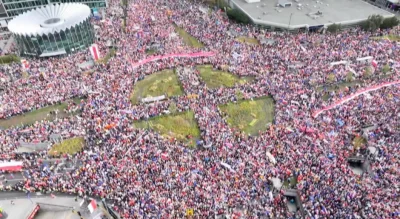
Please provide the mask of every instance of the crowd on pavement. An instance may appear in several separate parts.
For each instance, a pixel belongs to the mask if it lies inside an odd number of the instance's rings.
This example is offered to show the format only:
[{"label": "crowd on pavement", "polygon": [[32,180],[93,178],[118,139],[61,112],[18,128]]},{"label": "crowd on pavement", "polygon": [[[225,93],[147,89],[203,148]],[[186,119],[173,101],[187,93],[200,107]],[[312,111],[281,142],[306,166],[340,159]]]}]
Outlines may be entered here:
[{"label": "crowd on pavement", "polygon": [[[69,104],[80,114],[48,121],[39,121],[31,125],[0,130],[0,160],[22,159],[25,163],[24,169],[26,180],[14,186],[0,185],[4,189],[11,190],[65,192],[105,198],[114,204],[114,209],[124,218],[181,218],[192,214],[196,218],[210,218],[216,215],[229,215],[233,218],[300,218],[303,212],[299,210],[292,212],[288,210],[283,190],[273,183],[273,178],[285,182],[294,178],[297,183],[290,188],[298,189],[306,218],[395,218],[400,216],[400,158],[400,97],[399,84],[387,87],[361,95],[316,117],[312,116],[314,112],[364,88],[400,79],[398,70],[400,47],[396,42],[370,38],[391,33],[397,34],[399,29],[381,30],[375,33],[365,32],[359,29],[344,30],[338,34],[268,32],[253,26],[231,23],[223,11],[215,10],[204,13],[204,4],[191,1],[129,1],[128,15],[126,27],[121,23],[120,1],[112,0],[106,10],[106,19],[92,22],[99,26],[97,43],[103,55],[108,51],[107,41],[114,38],[117,53],[106,63],[97,63],[90,72],[76,65],[90,59],[89,51],[84,51],[63,57],[30,60],[28,70],[15,64],[0,67],[1,78],[0,114],[3,119],[79,97],[83,99],[79,105]],[[225,115],[219,110],[218,105],[245,99],[249,100],[270,95],[275,101],[275,116],[273,124],[256,136],[251,136],[229,126]],[[83,135],[86,147],[74,156],[61,155],[81,164],[64,175],[42,168],[41,160],[48,158],[46,152],[21,157],[14,155],[21,142],[43,142],[49,140],[52,134],[60,134],[65,138]],[[132,128],[133,121],[170,113],[171,103],[181,112],[192,109],[201,132],[201,138],[196,149],[191,149],[179,140],[167,138],[153,131]],[[131,105],[130,97],[133,86],[148,75],[158,71],[174,67],[185,94],[149,104]],[[207,63],[220,70],[227,69],[230,73],[240,76],[255,76],[255,81],[229,87],[211,89],[203,82],[195,66]],[[217,55],[210,57],[161,59],[135,68],[131,65],[150,56],[145,51],[157,44],[156,55],[213,51]],[[371,163],[371,173],[354,174],[346,158],[355,155],[365,155]],[[204,48],[192,48],[186,45],[175,31],[176,27],[184,29],[203,44]],[[239,43],[235,36],[243,36],[274,42],[267,45]],[[358,147],[353,145],[354,136],[362,136],[368,142]],[[363,57],[373,57],[366,61],[356,61]]]}]

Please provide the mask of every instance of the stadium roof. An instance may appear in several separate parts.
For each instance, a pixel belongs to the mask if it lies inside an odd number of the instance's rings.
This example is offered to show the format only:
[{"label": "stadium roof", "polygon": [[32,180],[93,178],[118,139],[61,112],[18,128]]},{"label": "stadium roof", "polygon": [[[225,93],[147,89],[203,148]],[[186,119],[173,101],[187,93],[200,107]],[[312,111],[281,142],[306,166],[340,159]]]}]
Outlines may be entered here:
[{"label": "stadium roof", "polygon": [[74,26],[84,21],[89,17],[91,13],[90,8],[86,5],[78,3],[66,3],[62,4],[52,4],[36,8],[32,10],[26,12],[16,17],[9,22],[8,27],[10,31],[16,34],[25,35],[41,35],[50,33],[59,32],[66,29]]},{"label": "stadium roof", "polygon": [[[393,14],[370,4],[361,0],[279,0],[254,0],[253,3],[248,3],[244,0],[229,0],[238,8],[250,17],[255,23],[269,26],[273,26],[285,29],[295,29],[299,28],[334,24],[332,23],[347,25],[356,24],[366,19],[373,14],[378,14],[388,18],[394,16]],[[281,7],[277,6],[277,2],[286,2],[293,5],[287,7]]]}]

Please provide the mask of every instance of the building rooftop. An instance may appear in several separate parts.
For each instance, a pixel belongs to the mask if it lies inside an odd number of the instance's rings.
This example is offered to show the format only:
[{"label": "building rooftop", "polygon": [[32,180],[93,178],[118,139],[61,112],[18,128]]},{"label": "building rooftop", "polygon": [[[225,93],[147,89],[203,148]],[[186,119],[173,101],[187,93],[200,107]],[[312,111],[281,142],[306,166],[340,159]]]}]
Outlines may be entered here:
[{"label": "building rooftop", "polygon": [[[89,219],[93,219],[99,217],[103,214],[102,208],[98,208],[91,214],[82,210],[80,203],[83,199],[79,199],[77,203],[74,197],[59,197],[51,198],[47,195],[42,195],[32,194],[32,198],[28,199],[24,193],[22,198],[18,193],[6,192],[1,195],[5,197],[0,198],[0,206],[4,211],[7,219],[21,218],[28,218],[37,205],[41,205],[35,217],[35,218],[42,219],[50,219],[54,218],[61,219],[77,219],[81,218],[75,213],[73,213],[71,209],[73,208],[77,211],[81,211],[83,217]],[[13,200],[15,204],[13,206],[10,201]],[[20,197],[15,198],[16,194]],[[83,208],[86,208],[86,203]]]},{"label": "building rooftop", "polygon": [[44,6],[38,7],[34,9],[19,15],[9,22],[8,27],[11,32],[16,34],[27,35],[33,35],[33,36],[63,31],[76,25],[79,24],[89,18],[91,14],[90,8],[86,5],[78,3],[64,3],[62,4],[51,4]]},{"label": "building rooftop", "polygon": [[293,29],[305,27],[310,27],[324,25],[328,25],[334,23],[346,25],[354,24],[366,20],[371,14],[378,14],[387,17],[395,16],[393,14],[360,0],[287,0],[282,0],[286,2],[292,3],[292,6],[286,7],[277,7],[278,0],[263,0],[253,3],[248,3],[244,0],[229,0],[250,17],[255,23],[287,29]]}]

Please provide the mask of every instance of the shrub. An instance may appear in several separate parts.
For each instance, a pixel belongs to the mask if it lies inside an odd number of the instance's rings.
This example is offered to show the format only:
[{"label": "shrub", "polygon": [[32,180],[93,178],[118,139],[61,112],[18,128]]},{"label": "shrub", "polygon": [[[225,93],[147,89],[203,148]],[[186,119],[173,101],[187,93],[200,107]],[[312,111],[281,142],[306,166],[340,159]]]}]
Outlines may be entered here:
[{"label": "shrub", "polygon": [[383,20],[380,26],[381,29],[387,29],[392,28],[398,25],[399,25],[399,19],[398,19],[395,17],[390,17],[392,18],[387,18]]},{"label": "shrub", "polygon": [[235,21],[239,23],[248,24],[250,21],[249,17],[241,11],[237,9],[232,9],[227,11],[227,15],[229,18],[230,19]]},{"label": "shrub", "polygon": [[336,75],[332,73],[328,75],[326,80],[327,80],[328,83],[334,83],[336,80]]},{"label": "shrub", "polygon": [[7,64],[15,62],[20,62],[20,58],[18,56],[14,55],[3,55],[5,56],[0,56],[0,64]]},{"label": "shrub", "polygon": [[352,82],[353,80],[353,73],[352,72],[348,72],[346,75],[346,81],[348,82]]},{"label": "shrub", "polygon": [[382,67],[382,72],[386,74],[387,73],[391,70],[390,66],[387,64]]},{"label": "shrub", "polygon": [[341,24],[331,24],[333,25],[329,25],[327,29],[327,31],[331,33],[335,33],[340,31],[342,27],[341,28]]},{"label": "shrub", "polygon": [[363,30],[368,31],[376,31],[382,24],[384,19],[383,16],[379,15],[371,15],[366,21],[362,22],[361,26]]}]

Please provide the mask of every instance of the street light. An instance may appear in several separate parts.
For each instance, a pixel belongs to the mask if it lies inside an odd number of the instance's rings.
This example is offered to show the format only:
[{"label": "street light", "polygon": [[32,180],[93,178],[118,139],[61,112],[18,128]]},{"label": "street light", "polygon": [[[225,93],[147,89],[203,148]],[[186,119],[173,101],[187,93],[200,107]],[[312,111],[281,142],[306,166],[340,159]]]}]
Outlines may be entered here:
[{"label": "street light", "polygon": [[288,31],[289,31],[290,26],[293,13],[292,14],[291,12],[290,17],[288,25],[288,29],[287,27]]}]

